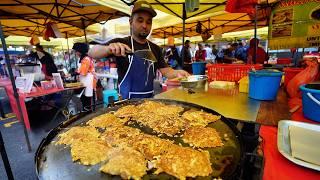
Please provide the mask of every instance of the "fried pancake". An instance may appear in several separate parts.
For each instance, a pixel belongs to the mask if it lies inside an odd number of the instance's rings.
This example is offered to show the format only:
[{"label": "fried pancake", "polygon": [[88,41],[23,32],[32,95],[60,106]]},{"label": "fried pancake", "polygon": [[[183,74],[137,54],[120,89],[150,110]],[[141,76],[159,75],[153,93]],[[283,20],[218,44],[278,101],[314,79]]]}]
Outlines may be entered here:
[{"label": "fried pancake", "polygon": [[186,143],[188,143],[193,146],[196,147],[204,148],[209,147],[216,147],[223,146],[222,140],[221,139],[217,131],[213,128],[208,127],[194,126],[195,127],[191,127],[186,130],[183,135],[183,141]]},{"label": "fried pancake", "polygon": [[119,175],[124,179],[141,179],[141,177],[145,175],[147,170],[147,161],[141,153],[131,148],[113,148],[108,154],[108,159],[107,163],[103,165],[100,169],[102,172],[114,175]]},{"label": "fried pancake", "polygon": [[158,173],[164,172],[173,176],[179,179],[186,179],[186,177],[207,176],[211,174],[212,170],[211,165],[209,157],[209,152],[205,151],[200,152],[191,148],[181,147],[174,144],[164,155],[158,156],[156,160],[152,161],[157,169],[155,174],[160,174]]},{"label": "fried pancake", "polygon": [[190,110],[184,113],[183,113],[182,117],[189,121],[190,125],[193,126],[201,126],[205,127],[206,126],[210,123],[214,122],[220,119],[221,117],[222,116],[217,116],[210,113],[208,113],[201,111]]},{"label": "fried pancake", "polygon": [[142,114],[136,117],[135,120],[142,124],[151,128],[156,132],[165,134],[169,136],[172,136],[176,134],[186,127],[187,127],[187,124],[185,120],[177,115],[165,115],[167,114],[161,115],[150,113],[147,114]]},{"label": "fried pancake", "polygon": [[74,141],[71,146],[71,152],[72,160],[75,161],[79,160],[80,164],[87,165],[94,165],[101,162],[106,160],[107,158],[107,153],[110,149],[111,147],[104,141],[98,138],[89,138],[87,139]]},{"label": "fried pancake", "polygon": [[135,137],[133,141],[132,147],[142,153],[148,160],[152,160],[155,156],[158,156],[165,153],[170,147],[174,145],[173,142],[153,136],[144,134]]},{"label": "fried pancake", "polygon": [[124,124],[127,121],[116,117],[114,114],[107,113],[96,117],[95,117],[91,120],[86,123],[88,125],[94,127],[104,128],[116,126],[120,126]]},{"label": "fried pancake", "polygon": [[138,106],[138,107],[140,114],[149,113],[154,113],[160,115],[177,115],[184,110],[184,108],[180,106],[174,105],[167,105],[163,103],[159,102],[151,101],[145,101],[145,102],[139,105]]},{"label": "fried pancake", "polygon": [[114,114],[116,116],[122,118],[128,118],[132,117],[138,113],[139,111],[139,109],[134,105],[126,105],[128,106],[124,106],[118,109]]},{"label": "fried pancake", "polygon": [[71,145],[74,141],[79,140],[81,140],[91,138],[96,138],[100,136],[100,134],[96,129],[96,128],[89,126],[82,126],[84,127],[76,126],[78,127],[73,127],[67,131],[59,135],[60,139],[59,140],[56,144],[60,144]]},{"label": "fried pancake", "polygon": [[126,126],[117,126],[119,127],[115,127],[107,128],[105,132],[103,134],[102,132],[101,138],[109,144],[113,146],[131,146],[133,139],[134,138],[142,133],[141,132],[139,129]]}]

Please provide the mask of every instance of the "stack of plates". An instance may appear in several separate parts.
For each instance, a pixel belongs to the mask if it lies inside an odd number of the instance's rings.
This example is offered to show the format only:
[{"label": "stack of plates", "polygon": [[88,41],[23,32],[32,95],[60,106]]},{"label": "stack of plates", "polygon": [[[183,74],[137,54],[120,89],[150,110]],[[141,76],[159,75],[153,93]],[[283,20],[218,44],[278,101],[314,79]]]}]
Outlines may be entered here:
[{"label": "stack of plates", "polygon": [[278,125],[278,149],[281,154],[291,161],[299,165],[320,171],[320,125],[291,121],[280,121]]}]

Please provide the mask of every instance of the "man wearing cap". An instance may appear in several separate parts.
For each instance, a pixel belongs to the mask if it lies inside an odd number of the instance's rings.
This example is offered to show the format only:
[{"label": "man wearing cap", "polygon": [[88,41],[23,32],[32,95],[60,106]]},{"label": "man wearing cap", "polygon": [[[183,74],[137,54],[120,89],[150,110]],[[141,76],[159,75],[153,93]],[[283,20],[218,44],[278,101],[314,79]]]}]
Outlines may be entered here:
[{"label": "man wearing cap", "polygon": [[156,68],[157,70],[158,68],[163,75],[169,78],[173,78],[186,76],[189,74],[182,70],[174,70],[166,64],[160,47],[153,43],[147,40],[147,36],[150,34],[152,23],[152,18],[156,16],[157,14],[150,4],[144,1],[137,1],[134,5],[130,19],[131,36],[124,38],[119,38],[109,41],[106,46],[98,45],[94,46],[89,52],[89,56],[98,59],[112,55],[116,56],[117,68],[118,68],[119,90],[120,93],[124,99],[139,98],[148,98],[153,96],[153,81],[155,77]]}]

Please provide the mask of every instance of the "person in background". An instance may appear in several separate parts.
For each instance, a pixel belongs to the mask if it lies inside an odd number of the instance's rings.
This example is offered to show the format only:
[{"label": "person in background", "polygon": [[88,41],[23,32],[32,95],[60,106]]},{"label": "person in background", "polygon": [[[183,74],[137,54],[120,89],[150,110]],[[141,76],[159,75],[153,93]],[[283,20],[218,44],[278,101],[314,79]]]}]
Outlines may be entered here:
[{"label": "person in background", "polygon": [[[192,73],[192,57],[190,49],[191,48],[190,41],[188,40],[186,40],[183,47],[182,46],[181,53],[181,59],[183,58],[184,66],[183,64],[183,69],[190,73]],[[183,53],[183,56],[182,55]]]},{"label": "person in background", "polygon": [[236,50],[235,51],[235,56],[237,59],[242,61],[246,63],[247,59],[247,50],[241,41],[240,43],[239,41],[239,44]]},{"label": "person in background", "polygon": [[4,59],[4,58],[0,56],[0,76],[4,76],[5,74],[5,69],[4,64],[5,66]]},{"label": "person in background", "polygon": [[83,43],[75,43],[72,49],[75,51],[76,55],[79,59],[79,66],[77,71],[79,75],[79,79],[83,86],[85,87],[84,92],[81,97],[81,101],[83,106],[83,110],[86,110],[85,107],[91,107],[86,109],[91,109],[92,102],[92,98],[95,98],[94,94],[95,92],[94,91],[96,87],[96,83],[97,81],[95,77],[94,60],[90,57],[87,55],[88,51],[89,48],[87,44]]},{"label": "person in background", "polygon": [[51,56],[48,52],[44,51],[43,47],[39,44],[37,44],[36,47],[36,52],[30,54],[29,56],[30,56],[39,60],[42,66],[41,69],[45,76],[46,81],[47,80],[51,80],[52,78],[52,73],[57,73],[58,71],[53,59],[52,54]]},{"label": "person in background", "polygon": [[217,46],[213,44],[212,47],[212,54],[217,57],[218,52],[219,50],[215,47]]},{"label": "person in background", "polygon": [[199,43],[198,45],[199,49],[196,51],[195,56],[195,61],[199,62],[203,61],[201,62],[205,61],[206,57],[206,51],[203,46],[203,44]]},{"label": "person in background", "polygon": [[216,56],[214,55],[213,54],[212,50],[209,44],[206,44],[204,50],[205,48],[206,53],[206,57],[205,60],[209,63],[214,63],[215,61]]},{"label": "person in background", "polygon": [[181,61],[180,63],[181,59],[178,53],[177,49],[174,44],[173,46],[170,46],[165,55],[165,59],[167,59],[168,63],[172,68],[176,69],[180,69],[181,66],[182,68],[182,63]]},{"label": "person in background", "polygon": [[[136,1],[131,12],[131,16],[129,20],[130,24],[131,36],[123,38],[117,38],[109,41],[107,45],[97,45],[90,49],[89,54],[92,57],[98,59],[112,55],[116,56],[119,84],[119,91],[123,99],[142,98],[151,98],[154,94],[154,80],[156,76],[156,70],[159,69],[162,75],[170,79],[188,76],[189,74],[182,70],[174,70],[166,64],[160,47],[154,43],[150,42],[147,38],[151,31],[152,24],[152,20],[157,14],[156,12],[148,2],[144,1]],[[144,55],[139,53],[145,53]]]},{"label": "person in background", "polygon": [[238,45],[237,43],[232,43],[234,44],[229,44],[227,49],[224,50],[224,52],[223,63],[227,63],[230,64],[238,60],[235,57],[235,51]]},{"label": "person in background", "polygon": [[254,46],[256,46],[257,47],[256,52],[256,64],[264,64],[264,62],[268,60],[268,56],[264,49],[263,48],[259,46],[259,39],[253,38],[250,41],[250,45],[247,54],[248,59],[247,62],[248,64],[252,64],[254,63],[253,59],[254,53]]}]

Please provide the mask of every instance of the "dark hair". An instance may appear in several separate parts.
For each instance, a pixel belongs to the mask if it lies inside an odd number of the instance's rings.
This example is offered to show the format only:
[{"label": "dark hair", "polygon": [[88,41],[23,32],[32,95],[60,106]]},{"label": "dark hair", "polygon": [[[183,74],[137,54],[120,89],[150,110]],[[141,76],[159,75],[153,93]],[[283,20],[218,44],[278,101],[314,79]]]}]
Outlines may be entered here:
[{"label": "dark hair", "polygon": [[230,45],[233,47],[237,47],[238,45],[238,43],[234,43]]},{"label": "dark hair", "polygon": [[190,40],[187,40],[186,39],[185,44],[190,43]]},{"label": "dark hair", "polygon": [[80,53],[81,54],[80,59],[81,60],[79,61],[80,63],[82,59],[86,56],[87,56],[88,50],[89,50],[89,46],[85,43],[75,43],[72,48],[74,50]]},{"label": "dark hair", "polygon": [[43,46],[39,45],[41,44],[36,44],[36,48],[37,48],[43,51]]}]

